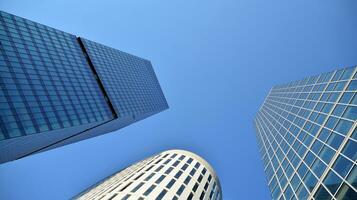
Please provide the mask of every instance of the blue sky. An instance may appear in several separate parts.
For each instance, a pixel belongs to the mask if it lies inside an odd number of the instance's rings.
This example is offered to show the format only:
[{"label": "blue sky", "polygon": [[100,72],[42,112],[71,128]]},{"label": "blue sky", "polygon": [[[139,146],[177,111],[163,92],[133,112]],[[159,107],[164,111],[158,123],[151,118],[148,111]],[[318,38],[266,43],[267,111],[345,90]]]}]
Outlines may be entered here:
[{"label": "blue sky", "polygon": [[55,28],[78,35],[151,60],[171,109],[115,132],[12,162],[0,165],[0,199],[68,199],[92,184],[134,162],[166,149],[178,148],[193,151],[206,159],[214,167],[222,183],[224,199],[270,199],[260,156],[257,149],[253,119],[270,88],[274,85],[343,67],[357,65],[357,0],[335,1],[331,0],[311,1],[306,0],[292,1],[277,0],[271,1],[208,0],[204,1],[144,1],[97,1],[87,0],[82,2],[69,0],[53,1],[36,0],[26,1],[10,0],[12,1],[0,1],[0,9]]}]

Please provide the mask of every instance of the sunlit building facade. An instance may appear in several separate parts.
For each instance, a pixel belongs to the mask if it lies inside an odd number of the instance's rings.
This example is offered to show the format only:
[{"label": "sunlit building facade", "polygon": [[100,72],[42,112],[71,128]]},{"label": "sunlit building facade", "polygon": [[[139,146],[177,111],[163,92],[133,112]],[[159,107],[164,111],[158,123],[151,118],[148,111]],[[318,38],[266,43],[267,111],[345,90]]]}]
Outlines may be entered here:
[{"label": "sunlit building facade", "polygon": [[356,130],[357,108],[357,80],[356,67],[350,67],[310,77],[297,81],[273,87],[266,98],[255,119],[259,150],[261,154],[268,183],[273,199],[353,199],[357,199],[357,135]]},{"label": "sunlit building facade", "polygon": [[214,200],[222,200],[222,193],[219,181],[212,167],[203,159],[197,155],[187,151],[179,150],[168,150],[134,164],[94,185],[78,195],[73,199],[86,200],[92,199],[119,200],[142,200],[146,199],[151,200],[179,200],[205,200],[209,199]]},{"label": "sunlit building facade", "polygon": [[0,152],[0,163],[20,158],[34,153],[43,151],[113,131],[166,109],[168,105],[158,82],[150,61],[123,52],[115,49],[26,19],[4,12],[0,11]]}]

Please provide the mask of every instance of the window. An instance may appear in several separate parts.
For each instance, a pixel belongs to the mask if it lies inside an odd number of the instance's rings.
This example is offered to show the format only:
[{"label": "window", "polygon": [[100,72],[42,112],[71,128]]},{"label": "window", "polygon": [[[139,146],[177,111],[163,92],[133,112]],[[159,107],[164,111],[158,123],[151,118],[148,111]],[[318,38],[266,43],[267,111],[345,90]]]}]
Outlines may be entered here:
[{"label": "window", "polygon": [[197,184],[199,183],[195,183],[195,184],[192,190],[193,192],[197,192],[196,191],[199,185]]},{"label": "window", "polygon": [[203,177],[201,174],[197,180],[199,183],[202,181]]},{"label": "window", "polygon": [[186,156],[182,155],[179,157],[179,160],[183,160],[185,157]]},{"label": "window", "polygon": [[141,182],[134,188],[133,189],[131,192],[135,192],[143,185],[145,184],[142,182]]},{"label": "window", "polygon": [[342,154],[346,155],[348,157],[352,160],[355,161],[357,158],[357,143],[351,140],[349,140],[342,151]]},{"label": "window", "polygon": [[119,194],[114,194],[109,198],[108,199],[108,200],[112,200],[114,197],[118,195]]},{"label": "window", "polygon": [[357,80],[352,80],[349,85],[347,89],[347,90],[352,91],[353,91],[357,90]]},{"label": "window", "polygon": [[133,182],[130,182],[119,191],[121,192],[123,191],[130,186]]},{"label": "window", "polygon": [[357,118],[357,107],[353,106],[348,106],[344,114],[343,113],[343,117],[353,120],[356,120]]},{"label": "window", "polygon": [[154,171],[158,172],[165,166],[161,165]]},{"label": "window", "polygon": [[327,144],[328,144],[336,150],[339,148],[344,138],[344,137],[333,132],[332,132],[327,142]]},{"label": "window", "polygon": [[200,200],[203,200],[205,195],[205,191],[202,191],[202,192],[200,196]]},{"label": "window", "polygon": [[147,181],[151,179],[155,174],[156,173],[152,173],[144,179],[146,180],[144,181]]},{"label": "window", "polygon": [[189,182],[190,182],[191,178],[190,176],[187,176],[184,182],[187,186]]},{"label": "window", "polygon": [[333,198],[331,196],[328,192],[323,185],[321,185],[314,196],[315,199],[329,199]]},{"label": "window", "polygon": [[175,168],[179,163],[179,161],[175,161],[173,165]]},{"label": "window", "polygon": [[191,164],[189,163],[192,163],[193,159],[191,158],[189,158],[187,162],[187,163]]},{"label": "window", "polygon": [[163,189],[165,190],[162,190],[160,194],[157,196],[156,200],[160,200],[163,199],[163,198],[167,192],[167,190]]},{"label": "window", "polygon": [[344,183],[339,191],[336,196],[337,199],[356,199],[356,192],[345,183]]},{"label": "window", "polygon": [[147,196],[154,190],[156,186],[155,185],[151,185],[144,193],[144,194],[142,195]]},{"label": "window", "polygon": [[161,175],[155,182],[157,184],[161,183],[162,181],[166,176],[165,175]]},{"label": "window", "polygon": [[179,197],[180,196],[184,190],[185,188],[184,184],[183,186],[182,184],[176,193]]},{"label": "window", "polygon": [[174,184],[176,181],[175,179],[171,179],[170,181],[166,186],[166,188],[170,189]]},{"label": "window", "polygon": [[188,200],[192,200],[193,198],[193,193],[190,193],[190,194],[187,199]]},{"label": "window", "polygon": [[165,174],[168,174],[175,168],[171,167],[169,168],[165,171]]},{"label": "window", "polygon": [[342,179],[337,176],[333,171],[330,171],[327,175],[324,181],[323,180],[323,184],[327,187],[329,191],[333,194],[335,193],[342,182]]},{"label": "window", "polygon": [[191,177],[192,176],[195,174],[196,170],[196,169],[193,168],[190,173]]},{"label": "window", "polygon": [[177,179],[182,175],[182,171],[178,171],[175,175],[176,180]]},{"label": "window", "polygon": [[132,195],[128,194],[126,195],[122,198],[122,200],[126,200]]},{"label": "window", "polygon": [[353,124],[352,122],[341,119],[338,123],[335,129],[338,132],[344,135],[348,135],[347,134]]},{"label": "window", "polygon": [[350,169],[352,165],[352,162],[351,162],[347,159],[340,155],[337,159],[334,165],[333,164],[333,168],[340,176],[345,177],[346,177],[346,176]]},{"label": "window", "polygon": [[182,168],[182,170],[186,170],[188,166],[187,164],[184,164]]}]

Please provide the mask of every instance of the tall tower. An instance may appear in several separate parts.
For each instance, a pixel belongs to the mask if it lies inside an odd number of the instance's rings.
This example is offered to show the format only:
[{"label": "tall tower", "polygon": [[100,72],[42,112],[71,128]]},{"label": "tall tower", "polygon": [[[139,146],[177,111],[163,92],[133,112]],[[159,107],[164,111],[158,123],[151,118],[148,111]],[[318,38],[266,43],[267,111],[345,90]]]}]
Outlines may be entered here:
[{"label": "tall tower", "polygon": [[197,199],[198,200],[204,200],[208,199],[215,200],[222,200],[222,193],[219,181],[212,167],[203,159],[197,155],[187,151],[179,150],[169,150],[141,161],[109,177],[89,188],[74,198],[79,200],[96,199],[138,200],[150,199],[154,200],[169,199],[176,200],[180,199],[185,200]]},{"label": "tall tower", "polygon": [[89,40],[19,17],[0,11],[0,151],[0,163],[20,158],[34,153],[43,151],[113,131],[167,109],[168,105],[161,89],[150,61],[123,52]]},{"label": "tall tower", "polygon": [[273,199],[357,199],[357,168],[356,164],[357,154],[357,135],[356,130],[357,108],[357,80],[356,67],[351,67],[309,77],[301,80],[273,87],[269,93],[256,117],[255,122],[259,149],[261,154],[268,183]]}]

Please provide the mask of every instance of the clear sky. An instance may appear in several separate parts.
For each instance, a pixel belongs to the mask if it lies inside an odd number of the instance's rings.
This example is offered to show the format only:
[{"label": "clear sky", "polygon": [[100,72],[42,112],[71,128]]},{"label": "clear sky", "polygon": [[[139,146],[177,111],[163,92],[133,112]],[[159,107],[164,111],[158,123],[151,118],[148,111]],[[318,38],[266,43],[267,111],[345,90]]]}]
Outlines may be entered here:
[{"label": "clear sky", "polygon": [[214,167],[221,181],[224,198],[229,200],[244,199],[264,200],[270,198],[257,146],[253,119],[270,88],[274,85],[329,71],[341,67],[357,65],[357,0],[336,1],[332,0],[298,0],[294,1],[278,0],[269,1],[245,0],[205,0],[185,1],[179,0],[163,1],[153,0],[97,1],[87,0],[82,2],[70,0],[46,1],[34,0],[28,1],[0,0],[0,9],[67,32],[84,37],[147,59],[151,60],[170,107],[168,110],[115,132],[12,162],[0,165],[0,199],[68,199],[97,181],[139,160],[166,149],[178,148],[192,151],[203,157]]}]

